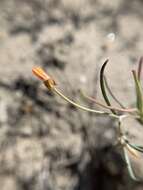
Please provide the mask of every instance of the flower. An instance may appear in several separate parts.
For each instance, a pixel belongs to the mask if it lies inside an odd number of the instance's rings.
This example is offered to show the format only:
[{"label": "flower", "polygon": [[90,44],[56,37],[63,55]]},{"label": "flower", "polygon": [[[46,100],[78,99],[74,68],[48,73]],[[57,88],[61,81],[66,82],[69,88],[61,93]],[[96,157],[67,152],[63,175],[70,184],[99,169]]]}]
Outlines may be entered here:
[{"label": "flower", "polygon": [[39,79],[43,81],[46,87],[50,90],[56,85],[55,81],[40,67],[36,67],[32,69],[33,74],[39,78]]},{"label": "flower", "polygon": [[35,76],[37,76],[40,80],[45,81],[50,79],[50,76],[47,75],[44,70],[40,67],[36,67],[32,69],[32,73],[33,72]]}]

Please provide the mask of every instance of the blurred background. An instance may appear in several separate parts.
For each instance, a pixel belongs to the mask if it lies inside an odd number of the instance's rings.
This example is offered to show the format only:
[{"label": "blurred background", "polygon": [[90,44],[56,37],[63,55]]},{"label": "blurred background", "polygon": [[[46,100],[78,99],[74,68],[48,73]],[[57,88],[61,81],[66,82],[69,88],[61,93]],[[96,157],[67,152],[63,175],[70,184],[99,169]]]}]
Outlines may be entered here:
[{"label": "blurred background", "polygon": [[[99,71],[104,61],[108,58],[109,63],[106,70],[106,75],[109,83],[112,90],[124,105],[128,107],[134,104],[135,100],[134,85],[131,70],[136,67],[140,57],[143,55],[143,34],[142,30],[143,26],[143,0],[96,0],[0,0],[0,189],[5,190],[120,190],[139,190],[143,189],[143,184],[134,182],[129,178],[124,160],[122,156],[122,151],[112,146],[116,140],[116,122],[108,118],[85,112],[77,109],[65,102],[59,97],[50,92],[33,76],[31,71],[34,66],[40,66],[46,70],[55,80],[59,89],[72,99],[92,108],[102,109],[91,103],[82,99],[79,90],[82,90],[89,95],[94,97],[103,102],[100,90],[99,81]],[[125,122],[125,129],[132,140],[143,144],[142,127],[133,120]],[[134,161],[132,158],[132,162],[137,174],[142,177],[143,172],[142,159]]]}]

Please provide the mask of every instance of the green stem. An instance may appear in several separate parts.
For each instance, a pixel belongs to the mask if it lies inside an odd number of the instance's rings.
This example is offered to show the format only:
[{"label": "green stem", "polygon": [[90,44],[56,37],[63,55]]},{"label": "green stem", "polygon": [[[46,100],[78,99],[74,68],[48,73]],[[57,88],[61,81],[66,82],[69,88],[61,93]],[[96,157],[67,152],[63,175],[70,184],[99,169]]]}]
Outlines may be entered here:
[{"label": "green stem", "polygon": [[62,98],[69,103],[80,109],[81,109],[85,111],[99,114],[108,115],[114,118],[118,119],[120,116],[117,116],[117,115],[105,112],[96,110],[95,109],[91,109],[81,105],[73,101],[60,92],[57,88],[54,87],[52,90]]}]

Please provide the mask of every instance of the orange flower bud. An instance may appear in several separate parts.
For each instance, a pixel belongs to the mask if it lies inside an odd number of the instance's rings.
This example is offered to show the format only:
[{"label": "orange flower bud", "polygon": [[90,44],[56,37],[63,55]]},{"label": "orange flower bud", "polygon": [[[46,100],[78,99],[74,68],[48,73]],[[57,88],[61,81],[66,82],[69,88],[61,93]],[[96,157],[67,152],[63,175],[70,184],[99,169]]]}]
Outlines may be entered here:
[{"label": "orange flower bud", "polygon": [[43,81],[46,87],[50,90],[56,85],[55,81],[48,75],[46,73],[43,69],[39,67],[36,67],[32,69],[32,71],[34,74],[35,75],[41,80]]},{"label": "orange flower bud", "polygon": [[35,75],[40,79],[40,80],[45,81],[50,79],[50,76],[47,75],[43,69],[39,67],[36,67],[32,69],[32,71],[34,74]]}]

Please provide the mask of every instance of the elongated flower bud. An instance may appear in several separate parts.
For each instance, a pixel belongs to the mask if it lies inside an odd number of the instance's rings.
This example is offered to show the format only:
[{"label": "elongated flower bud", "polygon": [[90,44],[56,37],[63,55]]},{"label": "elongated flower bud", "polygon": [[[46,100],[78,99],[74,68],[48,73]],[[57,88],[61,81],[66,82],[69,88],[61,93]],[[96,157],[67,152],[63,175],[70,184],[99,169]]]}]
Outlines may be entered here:
[{"label": "elongated flower bud", "polygon": [[46,87],[50,90],[56,85],[55,81],[40,67],[36,67],[32,69],[32,71],[34,74],[36,76],[41,80],[43,81]]},{"label": "elongated flower bud", "polygon": [[32,69],[32,71],[34,74],[36,76],[41,80],[43,81],[51,79],[49,78],[51,77],[47,75],[44,70],[40,67],[36,67]]}]

